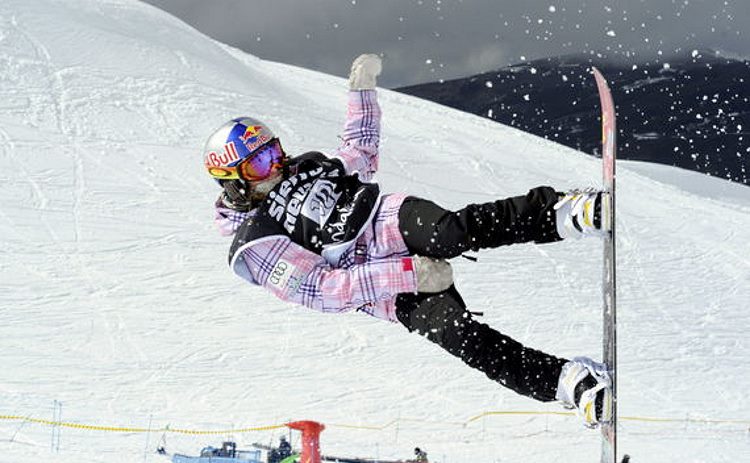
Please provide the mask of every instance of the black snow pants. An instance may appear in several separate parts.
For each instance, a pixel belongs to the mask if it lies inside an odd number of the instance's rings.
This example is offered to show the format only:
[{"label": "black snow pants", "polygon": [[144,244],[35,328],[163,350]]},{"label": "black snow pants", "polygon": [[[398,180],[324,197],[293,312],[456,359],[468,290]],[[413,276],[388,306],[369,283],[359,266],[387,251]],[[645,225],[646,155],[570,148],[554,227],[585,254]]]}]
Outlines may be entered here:
[{"label": "black snow pants", "polygon": [[[398,320],[410,331],[421,334],[470,366],[483,372],[491,379],[523,395],[542,401],[554,401],[561,367],[567,360],[529,348],[488,326],[475,320],[455,287],[440,293],[399,293],[396,303]],[[551,187],[539,187],[529,191],[527,195],[481,204],[471,204],[458,211],[448,211],[428,200],[412,197],[406,199],[399,212],[400,231],[411,254],[440,258],[456,257],[467,251],[533,241],[539,243],[561,240],[556,231],[554,204],[558,201],[557,193]]]}]

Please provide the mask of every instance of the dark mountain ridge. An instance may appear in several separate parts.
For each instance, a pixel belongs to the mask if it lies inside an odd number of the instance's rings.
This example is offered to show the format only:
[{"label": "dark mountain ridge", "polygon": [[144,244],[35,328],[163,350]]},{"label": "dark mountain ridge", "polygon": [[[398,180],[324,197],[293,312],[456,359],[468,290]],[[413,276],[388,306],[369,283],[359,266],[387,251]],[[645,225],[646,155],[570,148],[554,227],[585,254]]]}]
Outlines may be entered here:
[{"label": "dark mountain ridge", "polygon": [[600,150],[600,125],[599,102],[590,66],[596,66],[608,79],[616,105],[618,130],[618,154],[619,158],[667,164],[697,171],[749,185],[750,130],[750,61],[724,58],[711,51],[693,51],[689,56],[668,62],[622,63],[584,55],[574,55],[537,60],[461,79],[403,87],[395,90],[489,118],[597,156]]}]

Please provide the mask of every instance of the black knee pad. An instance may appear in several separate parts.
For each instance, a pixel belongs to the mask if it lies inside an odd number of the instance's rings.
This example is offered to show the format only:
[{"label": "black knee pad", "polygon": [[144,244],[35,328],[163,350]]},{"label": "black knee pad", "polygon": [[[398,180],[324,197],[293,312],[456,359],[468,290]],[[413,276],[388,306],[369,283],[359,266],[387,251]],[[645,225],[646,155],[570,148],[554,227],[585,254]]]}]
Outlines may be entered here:
[{"label": "black knee pad", "polygon": [[411,332],[415,332],[444,347],[453,342],[458,342],[457,335],[465,325],[471,321],[471,314],[467,311],[463,300],[453,286],[444,292],[433,294],[420,293],[416,294],[400,294],[397,299],[397,316],[400,322]]}]

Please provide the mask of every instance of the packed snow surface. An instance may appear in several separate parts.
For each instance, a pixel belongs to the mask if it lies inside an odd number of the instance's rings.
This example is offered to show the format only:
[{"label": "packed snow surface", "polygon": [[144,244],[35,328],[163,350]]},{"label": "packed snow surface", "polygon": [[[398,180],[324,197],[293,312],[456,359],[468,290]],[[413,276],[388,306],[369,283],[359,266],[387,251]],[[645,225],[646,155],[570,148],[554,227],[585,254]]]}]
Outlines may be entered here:
[{"label": "packed snow surface", "polygon": [[[225,262],[229,241],[219,236],[212,222],[212,203],[218,191],[201,166],[201,147],[210,132],[231,117],[250,114],[272,125],[290,153],[335,148],[345,115],[346,80],[259,59],[213,41],[155,8],[131,0],[3,0],[0,11],[0,415],[52,420],[54,400],[62,403],[61,421],[116,429],[61,428],[58,441],[49,424],[0,418],[0,461],[104,462],[167,461],[153,450],[163,444],[169,452],[196,454],[201,447],[234,438],[242,448],[253,442],[274,443],[283,430],[236,431],[306,418],[325,423],[324,454],[407,459],[418,445],[438,462],[597,462],[600,437],[569,415],[491,415],[468,421],[488,411],[559,412],[559,405],[538,403],[503,388],[402,327],[357,314],[327,315],[286,304],[232,276]],[[750,374],[747,333],[750,328],[750,189],[668,168],[621,163],[618,168],[619,376],[621,416],[620,449],[638,462],[737,462],[749,456]],[[449,208],[521,194],[542,183],[561,189],[600,184],[599,160],[493,122],[381,89],[384,118],[379,180],[384,189],[429,197]],[[457,283],[471,309],[484,312],[483,320],[528,345],[564,356],[601,355],[601,246],[595,239],[546,245],[520,245],[480,253],[479,262],[454,261]],[[216,434],[122,432],[121,427],[220,431]],[[738,420],[734,422],[705,423],[684,420]]]}]

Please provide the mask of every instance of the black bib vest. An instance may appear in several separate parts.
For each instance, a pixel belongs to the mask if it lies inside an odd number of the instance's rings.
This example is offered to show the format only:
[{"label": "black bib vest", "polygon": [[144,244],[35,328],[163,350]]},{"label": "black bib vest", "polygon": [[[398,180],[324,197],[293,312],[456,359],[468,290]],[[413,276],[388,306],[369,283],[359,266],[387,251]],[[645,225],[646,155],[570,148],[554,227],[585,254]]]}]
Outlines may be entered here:
[{"label": "black bib vest", "polygon": [[252,217],[245,221],[238,230],[230,250],[229,261],[246,244],[267,236],[282,235],[290,237],[292,241],[310,251],[322,256],[332,265],[336,265],[343,252],[371,220],[379,200],[379,185],[361,182],[356,175],[347,175],[341,161],[329,158],[320,152],[309,152],[292,159],[289,167],[291,174],[271,191]]}]

